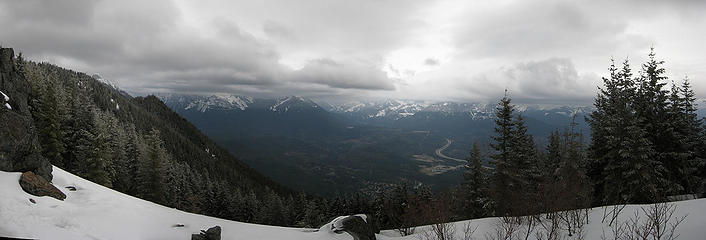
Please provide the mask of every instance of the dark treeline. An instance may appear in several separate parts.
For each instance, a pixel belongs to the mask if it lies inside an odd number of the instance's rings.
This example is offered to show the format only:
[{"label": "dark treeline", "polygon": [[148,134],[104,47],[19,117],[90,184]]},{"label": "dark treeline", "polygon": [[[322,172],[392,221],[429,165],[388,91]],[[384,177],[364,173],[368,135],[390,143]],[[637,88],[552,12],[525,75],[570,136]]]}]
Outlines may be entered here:
[{"label": "dark treeline", "polygon": [[287,226],[317,227],[336,216],[361,213],[371,214],[382,228],[399,230],[402,234],[411,233],[417,225],[489,216],[516,216],[610,204],[661,202],[674,195],[703,193],[706,174],[704,163],[706,151],[703,121],[697,118],[694,94],[687,78],[678,83],[668,81],[661,63],[652,52],[638,74],[634,74],[627,60],[619,68],[613,64],[595,100],[596,110],[586,119],[591,128],[590,139],[576,130],[574,122],[552,132],[547,140],[547,146],[539,147],[527,130],[523,117],[516,113],[508,94],[498,103],[494,133],[490,142],[491,152],[483,153],[479,145],[473,144],[463,178],[458,187],[434,193],[426,186],[404,183],[370,192],[339,195],[326,199],[291,191],[262,176],[218,146],[153,96],[134,98],[87,75],[47,64],[20,61],[21,71],[33,87],[31,106],[45,157],[55,165],[97,183],[134,196],[186,211],[239,221]]}]

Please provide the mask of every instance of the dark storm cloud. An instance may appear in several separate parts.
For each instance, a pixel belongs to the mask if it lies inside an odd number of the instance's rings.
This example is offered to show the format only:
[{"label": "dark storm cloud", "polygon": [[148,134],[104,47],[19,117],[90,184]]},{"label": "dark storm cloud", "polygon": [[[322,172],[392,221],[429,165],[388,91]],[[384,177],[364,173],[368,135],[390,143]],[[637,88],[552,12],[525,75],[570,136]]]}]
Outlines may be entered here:
[{"label": "dark storm cloud", "polygon": [[[385,76],[373,66],[351,62],[352,65],[329,66],[312,63],[300,71],[295,72],[279,64],[280,55],[272,44],[258,38],[239,27],[237,23],[225,18],[215,18],[207,24],[211,31],[196,31],[202,29],[189,29],[183,21],[180,9],[171,1],[115,1],[31,1],[0,1],[0,41],[6,46],[17,48],[31,59],[44,60],[90,73],[97,72],[126,89],[139,94],[160,91],[195,91],[210,92],[248,90],[255,93],[290,85],[287,81],[298,81],[324,85],[328,88],[317,90],[330,91],[335,88],[356,89],[390,89],[394,88]],[[286,37],[293,35],[285,28],[272,22],[264,25],[268,34]]]},{"label": "dark storm cloud", "polygon": [[450,0],[427,1],[387,0],[334,1],[326,0],[199,1],[161,0],[148,1],[52,0],[0,0],[0,45],[16,48],[32,60],[46,61],[91,74],[98,73],[130,92],[140,94],[159,92],[238,93],[247,95],[362,96],[394,97],[496,99],[506,87],[519,99],[531,101],[584,101],[590,103],[611,56],[618,58],[634,57],[641,62],[650,46],[655,46],[665,58],[676,75],[690,74],[697,94],[706,89],[704,58],[706,36],[704,32],[706,1],[607,1],[571,1],[555,0],[466,2]]},{"label": "dark storm cloud", "polygon": [[362,61],[341,63],[330,59],[317,59],[306,64],[305,67],[295,73],[294,77],[297,81],[323,84],[334,88],[380,90],[394,90],[393,80],[389,78],[379,67],[379,65]]}]

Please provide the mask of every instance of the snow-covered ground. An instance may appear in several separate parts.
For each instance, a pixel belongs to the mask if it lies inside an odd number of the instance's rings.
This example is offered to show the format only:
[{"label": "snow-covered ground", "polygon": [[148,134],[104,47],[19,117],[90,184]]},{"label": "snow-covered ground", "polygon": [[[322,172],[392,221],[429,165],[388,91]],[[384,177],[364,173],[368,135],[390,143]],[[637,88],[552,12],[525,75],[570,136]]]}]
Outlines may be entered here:
[{"label": "snow-covered ground", "polygon": [[[328,225],[323,226],[320,230],[278,227],[237,222],[184,212],[125,195],[85,180],[54,166],[54,184],[68,196],[64,202],[48,197],[35,197],[24,192],[17,183],[21,173],[0,172],[0,237],[34,238],[43,239],[189,239],[191,234],[217,225],[222,227],[222,239],[247,239],[264,240],[268,239],[317,240],[353,239],[349,234],[334,234]],[[688,215],[685,221],[679,227],[680,239],[706,239],[706,199],[677,202],[676,216]],[[600,239],[603,227],[601,220],[603,213],[602,208],[595,208],[590,214],[590,223],[586,227],[586,239]],[[485,233],[492,233],[497,222],[496,218],[470,220],[471,225],[477,228],[473,239],[484,239]],[[399,237],[395,232],[387,230],[377,236],[380,240],[391,239],[407,240],[418,239],[416,235]],[[463,227],[470,221],[455,222],[457,239],[463,239]],[[636,205],[626,206],[623,212],[624,217],[629,217],[642,206]],[[67,186],[75,186],[77,191],[68,191]],[[422,232],[426,228],[420,227],[416,232]],[[182,223],[185,227],[173,227]],[[37,202],[31,203],[30,198]]]},{"label": "snow-covered ground", "polygon": [[[36,197],[24,192],[18,184],[20,173],[0,172],[0,237],[36,238],[43,239],[190,239],[190,235],[217,225],[221,226],[223,239],[295,239],[327,240],[332,239],[353,239],[347,234],[337,234],[326,231],[313,232],[309,229],[288,228],[251,224],[225,220],[201,215],[193,214],[170,208],[132,197],[90,182],[58,168],[54,167],[53,172],[54,178],[53,183],[67,195],[65,202],[49,197]],[[75,186],[77,191],[68,191],[65,186]],[[36,204],[30,203],[29,198],[36,200]],[[177,224],[183,224],[185,227],[173,227]]]}]

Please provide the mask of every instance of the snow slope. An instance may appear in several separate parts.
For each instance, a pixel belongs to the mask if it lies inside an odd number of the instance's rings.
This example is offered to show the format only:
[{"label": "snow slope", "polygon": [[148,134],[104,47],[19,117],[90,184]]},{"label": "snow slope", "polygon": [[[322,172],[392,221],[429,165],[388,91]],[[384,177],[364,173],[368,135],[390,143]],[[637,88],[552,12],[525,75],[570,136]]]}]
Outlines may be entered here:
[{"label": "snow slope", "polygon": [[[120,193],[85,180],[58,168],[53,168],[54,184],[68,196],[64,202],[48,197],[36,197],[23,192],[18,183],[20,173],[6,172],[0,171],[0,237],[34,238],[43,239],[189,239],[192,234],[216,225],[222,226],[222,239],[248,239],[265,240],[269,239],[310,240],[325,240],[354,239],[349,235],[332,233],[328,224],[323,226],[320,230],[279,227],[244,223],[226,220],[189,213],[159,205]],[[676,216],[688,215],[685,221],[679,227],[680,239],[692,240],[705,239],[706,233],[706,198],[686,201],[676,202],[677,207]],[[451,223],[456,227],[456,239],[463,239],[463,228],[468,223],[477,228],[473,239],[483,239],[486,233],[493,233],[495,224],[499,221],[496,217]],[[602,208],[594,208],[590,214],[590,222],[586,227],[586,239],[599,239],[603,230],[610,232],[600,221],[603,213]],[[416,235],[399,237],[395,232],[388,230],[378,235],[378,240],[393,239],[405,240],[420,239]],[[629,204],[624,210],[621,218],[629,217],[642,206]],[[67,191],[66,186],[75,186],[78,191]],[[424,231],[427,227],[419,227],[416,232]],[[29,198],[36,200],[36,204],[30,203]],[[173,227],[182,223],[185,227]]]},{"label": "snow slope", "polygon": [[[218,225],[222,227],[222,239],[277,239],[310,240],[353,239],[349,234],[337,234],[327,231],[314,232],[310,229],[287,228],[252,224],[231,221],[189,213],[159,205],[123,194],[90,182],[58,168],[53,167],[54,185],[61,189],[67,196],[64,202],[48,197],[36,197],[23,192],[18,183],[20,173],[0,172],[0,225],[0,237],[34,238],[43,239],[190,239],[190,235],[204,229]],[[65,186],[75,186],[78,191],[68,191]],[[183,224],[185,227],[172,227],[176,224]],[[35,200],[36,204],[29,202],[30,197]]]}]

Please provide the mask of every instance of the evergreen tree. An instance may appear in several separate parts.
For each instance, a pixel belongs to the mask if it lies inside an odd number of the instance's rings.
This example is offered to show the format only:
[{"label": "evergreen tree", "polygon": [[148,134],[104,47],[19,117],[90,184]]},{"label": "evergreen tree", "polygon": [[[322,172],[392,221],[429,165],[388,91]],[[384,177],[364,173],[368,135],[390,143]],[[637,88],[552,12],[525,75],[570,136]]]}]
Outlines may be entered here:
[{"label": "evergreen tree", "polygon": [[678,148],[680,148],[676,134],[677,128],[672,121],[675,113],[668,111],[668,102],[669,96],[667,90],[663,89],[666,84],[665,70],[662,66],[665,62],[656,60],[654,49],[651,49],[647,63],[643,64],[641,75],[636,80],[639,84],[634,102],[637,119],[640,119],[639,126],[645,130],[647,140],[650,142],[654,150],[654,157],[663,167],[658,168],[662,177],[658,183],[659,191],[668,194],[677,194],[683,191],[683,187],[679,182],[677,172],[680,171],[680,158],[683,158],[679,152]]},{"label": "evergreen tree", "polygon": [[[244,213],[244,217],[245,217],[244,221],[248,222],[252,222],[256,219],[256,215],[259,211],[260,207],[259,201],[257,197],[253,191],[250,191],[245,197],[243,201],[243,204],[242,209]],[[304,204],[303,202],[299,204]],[[309,225],[304,225],[307,226]]]},{"label": "evergreen tree", "polygon": [[466,170],[464,174],[464,181],[461,187],[461,202],[463,205],[461,209],[465,218],[478,218],[486,215],[487,192],[486,175],[485,170],[482,165],[482,157],[480,148],[478,144],[474,142],[470,156],[467,160]]},{"label": "evergreen tree", "polygon": [[574,118],[569,129],[564,133],[562,142],[564,146],[562,148],[561,158],[557,172],[557,176],[556,183],[560,184],[558,189],[561,194],[558,195],[561,200],[557,210],[576,209],[588,207],[591,202],[591,187],[590,182],[585,173],[585,169],[582,166],[582,162],[585,162],[587,157],[583,145],[583,136],[575,130],[576,123]]},{"label": "evergreen tree", "polygon": [[79,133],[81,128],[86,126],[86,124],[90,124],[89,118],[90,116],[87,111],[87,105],[86,100],[78,91],[77,85],[69,84],[66,89],[66,96],[67,108],[61,120],[61,130],[63,137],[62,141],[65,145],[65,150],[62,156],[64,169],[70,172],[77,173],[78,145],[77,145],[81,135]]},{"label": "evergreen tree", "polygon": [[683,193],[696,193],[701,184],[702,178],[697,177],[700,166],[702,167],[704,160],[703,155],[699,154],[704,141],[702,128],[703,122],[698,117],[696,111],[695,95],[687,78],[685,77],[680,88],[672,82],[672,90],[670,96],[670,111],[671,118],[669,122],[674,127],[675,141],[672,143],[674,152],[671,156],[673,157],[673,163],[666,166],[670,172],[671,180],[683,187]]},{"label": "evergreen tree", "polygon": [[528,134],[524,119],[522,115],[518,115],[515,121],[515,128],[512,144],[514,146],[513,157],[514,168],[519,170],[517,176],[514,176],[518,179],[522,179],[524,185],[522,189],[529,190],[535,188],[540,181],[542,176],[537,155],[537,150],[532,136]]},{"label": "evergreen tree", "polygon": [[72,154],[75,158],[72,165],[68,165],[70,169],[75,170],[76,174],[93,182],[106,186],[111,187],[111,183],[109,175],[107,171],[109,158],[108,152],[107,139],[105,133],[105,129],[101,128],[95,107],[87,101],[83,101],[85,107],[75,112],[78,119],[75,120],[77,124],[77,128],[73,130],[71,138]]},{"label": "evergreen tree", "polygon": [[139,188],[138,193],[141,198],[158,203],[162,201],[164,192],[163,187],[163,176],[164,166],[167,161],[167,154],[158,130],[152,129],[145,139],[146,145],[145,155],[138,171]]},{"label": "evergreen tree", "polygon": [[117,137],[115,145],[123,145],[123,150],[116,149],[115,172],[115,180],[113,184],[114,188],[119,191],[127,194],[134,195],[137,193],[137,185],[136,181],[138,170],[142,161],[141,159],[144,155],[145,148],[144,141],[139,133],[137,133],[133,124],[123,125],[124,129],[124,135]]},{"label": "evergreen tree", "polygon": [[597,109],[586,119],[591,127],[592,135],[590,149],[591,159],[589,173],[596,187],[594,199],[601,201],[605,204],[616,204],[632,202],[645,202],[652,201],[657,197],[660,175],[660,162],[653,160],[654,152],[652,145],[647,136],[646,130],[641,125],[642,121],[636,113],[634,100],[637,90],[628,61],[623,62],[623,67],[620,71],[612,63],[610,69],[610,78],[603,78],[605,88],[600,88],[594,104]]},{"label": "evergreen tree", "polygon": [[493,141],[490,146],[496,152],[489,157],[493,160],[491,162],[495,167],[492,178],[492,195],[494,200],[496,213],[502,215],[510,214],[510,204],[506,201],[513,198],[512,193],[519,188],[517,181],[513,178],[512,159],[513,150],[511,144],[514,134],[515,123],[512,118],[514,107],[511,103],[511,99],[507,95],[507,90],[506,94],[499,103],[496,112],[495,126],[494,130],[496,135],[491,137]]},{"label": "evergreen tree", "polygon": [[63,133],[61,130],[62,112],[63,108],[60,96],[60,86],[57,82],[55,74],[45,74],[45,86],[39,90],[40,92],[35,117],[37,124],[40,142],[42,147],[42,155],[46,158],[53,164],[61,168],[65,168],[62,156],[65,150],[63,139]]},{"label": "evergreen tree", "polygon": [[561,136],[558,129],[554,131],[550,132],[550,136],[548,138],[548,144],[546,148],[547,153],[545,158],[544,171],[543,175],[547,181],[555,181],[558,176],[558,169],[562,160],[562,153],[564,152]]},{"label": "evergreen tree", "polygon": [[539,185],[542,180],[542,175],[539,164],[536,147],[532,136],[528,134],[524,119],[520,114],[515,118],[515,129],[511,141],[511,146],[512,152],[508,168],[514,183],[511,194],[512,198],[504,200],[511,203],[511,215],[525,215],[539,213],[539,208],[535,205],[539,198]]},{"label": "evergreen tree", "polygon": [[258,210],[261,210],[257,213],[255,222],[263,223],[271,225],[283,226],[286,222],[285,211],[283,203],[281,198],[272,191],[268,191],[263,202],[263,207]]},{"label": "evergreen tree", "polygon": [[86,166],[88,169],[87,178],[92,180],[94,182],[108,187],[112,187],[112,180],[114,179],[115,173],[113,168],[112,151],[113,151],[110,140],[111,130],[108,125],[105,116],[96,109],[94,109],[93,142],[89,160]]}]

